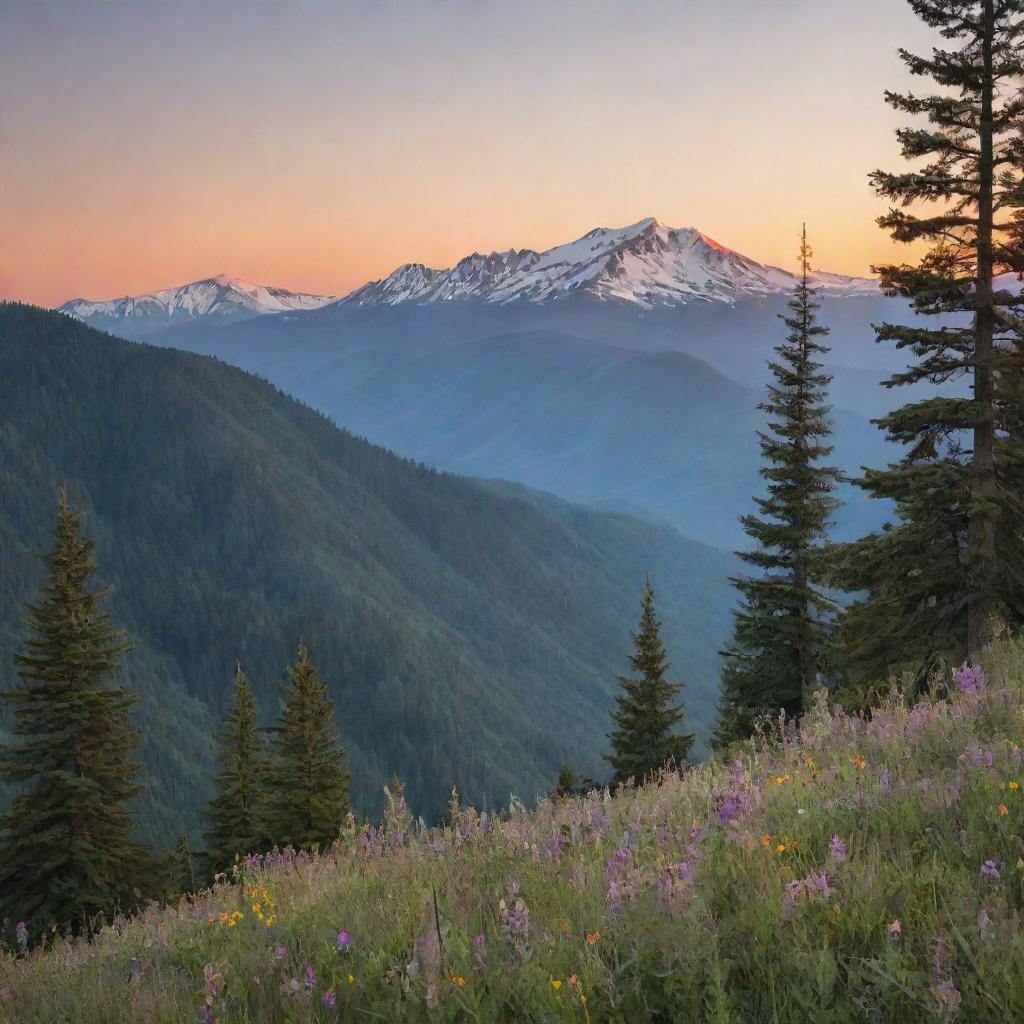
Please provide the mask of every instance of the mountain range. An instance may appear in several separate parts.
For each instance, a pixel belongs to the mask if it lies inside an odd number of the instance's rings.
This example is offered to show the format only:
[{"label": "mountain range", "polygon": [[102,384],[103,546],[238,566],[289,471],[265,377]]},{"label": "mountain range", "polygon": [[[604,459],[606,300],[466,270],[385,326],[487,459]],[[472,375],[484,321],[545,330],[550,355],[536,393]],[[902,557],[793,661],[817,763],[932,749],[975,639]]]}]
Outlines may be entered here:
[{"label": "mountain range", "polygon": [[[791,292],[796,279],[793,273],[761,264],[724,246],[694,228],[669,228],[652,218],[646,218],[623,229],[596,228],[575,241],[540,252],[528,249],[469,255],[448,269],[432,269],[417,263],[405,263],[386,278],[366,284],[340,301],[345,304],[393,305],[405,302],[448,302],[471,298],[500,303],[520,301],[546,302],[580,294],[650,308],[659,305],[676,305],[694,301],[733,302],[738,298]],[[877,291],[877,284],[871,280],[819,272],[814,274],[813,285],[830,294],[863,294]]]},{"label": "mountain range", "polygon": [[57,310],[98,327],[127,323],[132,325],[132,329],[143,334],[199,318],[209,318],[212,322],[226,323],[285,311],[312,310],[336,301],[336,297],[293,292],[282,288],[253,284],[229,275],[220,275],[150,294],[99,301],[76,298],[62,304]]},{"label": "mountain range", "polygon": [[149,788],[141,806],[150,836],[165,841],[192,829],[213,775],[212,742],[238,657],[254,683],[265,722],[276,714],[283,670],[304,641],[328,683],[353,771],[356,809],[376,814],[384,782],[396,771],[407,785],[412,808],[430,819],[442,811],[452,784],[477,805],[506,806],[511,791],[526,799],[549,790],[563,757],[598,778],[616,672],[625,671],[645,573],[652,572],[666,635],[692,725],[705,737],[717,696],[717,652],[728,634],[732,557],[630,516],[594,511],[512,485],[482,485],[422,467],[353,436],[266,382],[216,360],[110,337],[60,314],[9,304],[0,306],[0,645],[0,691],[15,683],[12,657],[23,634],[23,603],[35,594],[44,570],[33,553],[49,549],[59,486],[86,512],[86,532],[97,539],[98,582],[113,586],[108,607],[136,643],[124,662],[124,679],[141,694],[142,753]]},{"label": "mountain range", "polygon": [[[679,305],[694,301],[733,302],[740,298],[791,292],[797,277],[781,268],[763,265],[716,242],[696,228],[670,228],[649,217],[622,229],[595,228],[576,240],[541,251],[526,249],[471,253],[449,268],[435,269],[420,263],[404,263],[383,279],[371,281],[342,298],[291,292],[286,289],[254,285],[224,274],[151,294],[98,301],[76,298],[62,304],[57,310],[92,324],[127,321],[137,330],[151,330],[203,316],[223,321],[286,311],[318,309],[328,305],[391,306],[407,302],[434,303],[474,299],[503,304],[518,301],[541,303],[582,295],[648,308]],[[873,280],[818,271],[813,274],[812,285],[829,295],[865,295],[878,291]]]},{"label": "mountain range", "polygon": [[[766,366],[785,329],[778,319],[796,282],[794,275],[738,254],[693,228],[672,229],[649,217],[624,229],[595,228],[575,241],[549,249],[472,254],[446,270],[411,264],[318,308],[230,318],[209,314],[169,321],[155,331],[152,322],[65,305],[63,310],[122,336],[213,355],[257,374],[331,416],[337,423],[426,464],[474,476],[508,479],[588,504],[631,511],[715,546],[735,547],[744,540],[738,521],[759,489],[757,437]],[[871,323],[906,315],[905,302],[882,295],[873,280],[815,272],[823,321],[831,326],[829,365],[837,431],[836,463],[850,476],[893,455],[868,418],[886,411],[893,399],[878,383],[904,363],[898,353],[875,345]],[[845,484],[837,535],[852,536],[882,523],[887,509]]]}]

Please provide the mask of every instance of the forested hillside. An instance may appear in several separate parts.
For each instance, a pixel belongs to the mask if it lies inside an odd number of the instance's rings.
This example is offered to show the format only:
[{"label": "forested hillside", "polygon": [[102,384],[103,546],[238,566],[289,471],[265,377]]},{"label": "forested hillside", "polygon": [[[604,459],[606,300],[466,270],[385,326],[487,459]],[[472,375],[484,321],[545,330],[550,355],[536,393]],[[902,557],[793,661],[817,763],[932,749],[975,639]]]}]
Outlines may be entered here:
[{"label": "forested hillside", "polygon": [[716,652],[727,634],[731,556],[627,517],[576,508],[553,499],[502,493],[415,465],[353,436],[261,380],[209,358],[117,340],[57,314],[17,305],[0,307],[0,681],[5,689],[15,681],[12,658],[21,634],[21,606],[42,578],[34,552],[47,549],[60,484],[87,513],[86,531],[98,539],[99,580],[112,584],[111,612],[138,642],[126,660],[126,680],[143,695],[138,713],[148,782],[142,815],[152,836],[165,839],[190,826],[209,789],[212,732],[228,694],[236,657],[246,666],[266,721],[275,711],[281,676],[299,641],[307,645],[330,686],[351,768],[357,810],[377,811],[382,783],[395,771],[406,782],[413,811],[434,817],[453,783],[484,807],[549,788],[566,754],[582,770],[596,775],[616,671],[624,668],[645,570],[653,569],[667,641],[691,723],[705,737],[716,695]]}]

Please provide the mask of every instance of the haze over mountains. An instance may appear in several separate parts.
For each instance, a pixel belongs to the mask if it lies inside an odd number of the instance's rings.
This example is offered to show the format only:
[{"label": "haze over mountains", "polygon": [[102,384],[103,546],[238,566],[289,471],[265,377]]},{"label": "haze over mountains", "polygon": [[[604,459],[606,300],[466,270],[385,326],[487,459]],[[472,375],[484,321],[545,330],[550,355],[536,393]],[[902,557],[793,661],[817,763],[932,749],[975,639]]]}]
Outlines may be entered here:
[{"label": "haze over mountains", "polygon": [[[218,356],[269,380],[373,441],[429,464],[471,475],[505,478],[588,503],[627,510],[674,525],[687,535],[726,548],[742,542],[738,518],[759,488],[757,437],[767,362],[785,330],[774,314],[783,312],[796,277],[726,248],[694,228],[672,229],[649,217],[623,229],[598,228],[569,243],[548,249],[471,254],[446,270],[410,263],[336,301],[306,296],[317,307],[227,316],[214,311],[160,321],[105,306],[65,305],[63,311],[122,335]],[[890,397],[877,383],[904,363],[898,354],[876,345],[870,324],[906,313],[903,302],[882,296],[873,280],[816,272],[823,322],[832,326],[830,362],[837,428],[835,460],[850,475],[893,454],[868,418],[889,408]],[[886,511],[847,485],[837,519],[839,536],[850,536],[881,523]]]},{"label": "haze over mountains", "polygon": [[[125,660],[126,680],[142,697],[143,755],[151,782],[144,813],[151,834],[169,840],[191,827],[213,773],[211,737],[228,694],[235,658],[241,659],[254,683],[266,721],[276,714],[281,675],[300,641],[307,643],[337,702],[342,737],[356,766],[353,791],[359,811],[377,812],[383,783],[397,770],[417,813],[439,814],[453,783],[476,804],[506,805],[511,791],[527,799],[550,788],[563,757],[596,776],[616,671],[625,670],[644,574],[653,571],[670,654],[677,666],[692,724],[704,737],[717,697],[717,653],[728,631],[732,557],[636,519],[589,510],[516,488],[482,486],[417,466],[336,428],[326,418],[255,378],[214,360],[115,339],[54,313],[5,304],[0,316],[0,636],[7,651],[19,647],[23,604],[37,588],[43,568],[32,553],[48,548],[59,486],[88,511],[87,530],[98,539],[99,582],[114,584],[110,610],[138,643]],[[15,681],[11,659],[0,665],[0,690]]]}]

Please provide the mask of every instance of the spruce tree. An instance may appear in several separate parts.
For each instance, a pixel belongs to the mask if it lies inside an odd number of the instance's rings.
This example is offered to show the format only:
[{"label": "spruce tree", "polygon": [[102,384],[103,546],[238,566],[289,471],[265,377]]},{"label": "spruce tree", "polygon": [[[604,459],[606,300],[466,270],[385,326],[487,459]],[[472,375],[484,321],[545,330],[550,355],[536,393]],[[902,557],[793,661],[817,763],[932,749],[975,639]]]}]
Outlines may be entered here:
[{"label": "spruce tree", "polygon": [[827,641],[827,620],[835,605],[821,592],[824,542],[836,500],[831,496],[840,478],[838,469],[821,463],[832,452],[827,387],[831,379],[817,358],[828,350],[820,340],[829,330],[817,322],[818,303],[810,283],[811,250],[804,229],[801,236],[800,277],[783,319],[788,331],[784,342],[775,348],[778,359],[768,364],[774,381],[762,406],[769,416],[769,432],[759,433],[763,463],[761,474],[768,483],[766,496],[755,499],[760,515],[744,515],[740,521],[755,547],[738,554],[755,572],[731,579],[743,599],[734,613],[734,643],[722,653],[725,660],[718,717],[712,743],[720,749],[735,739],[750,735],[757,717],[783,710],[790,717],[803,713],[805,694],[817,684]]},{"label": "spruce tree", "polygon": [[219,737],[218,753],[219,773],[215,780],[215,794],[208,804],[206,818],[209,828],[202,833],[207,846],[203,857],[211,874],[227,870],[239,856],[258,851],[264,840],[262,815],[264,811],[263,773],[265,768],[262,737],[257,723],[256,705],[251,688],[240,664],[236,663],[231,704]]},{"label": "spruce tree", "polygon": [[326,847],[336,838],[348,810],[348,775],[334,717],[333,702],[326,694],[326,686],[310,660],[307,649],[300,645],[296,662],[288,669],[289,683],[278,723],[271,728],[267,776],[268,795],[265,833],[272,842],[302,848]]},{"label": "spruce tree", "polygon": [[613,751],[603,755],[613,769],[613,782],[619,784],[631,778],[640,783],[660,770],[670,761],[680,766],[686,762],[693,739],[693,735],[679,732],[685,716],[676,701],[682,685],[665,680],[669,666],[654,605],[654,592],[648,576],[643,591],[639,629],[632,637],[634,652],[630,657],[630,665],[636,676],[616,676],[622,691],[616,698],[617,706],[612,715],[615,728],[608,736]]},{"label": "spruce tree", "polygon": [[[1024,298],[994,285],[995,275],[1024,269],[1024,240],[1021,230],[1024,111],[1021,0],[910,0],[915,13],[947,39],[959,41],[956,49],[934,49],[929,58],[900,51],[912,74],[933,80],[939,91],[928,95],[886,93],[886,102],[901,112],[926,118],[927,125],[897,130],[903,155],[916,166],[899,174],[877,170],[870,176],[876,192],[895,204],[878,222],[898,242],[932,244],[918,263],[876,267],[887,295],[908,297],[916,313],[939,318],[929,326],[883,324],[876,328],[878,340],[892,342],[912,359],[906,369],[884,381],[885,386],[932,385],[935,393],[904,405],[877,421],[890,438],[904,446],[903,458],[883,469],[868,469],[859,483],[870,495],[895,502],[896,523],[838,551],[841,584],[867,594],[844,615],[840,637],[848,676],[853,682],[879,675],[901,663],[919,665],[923,674],[935,659],[973,657],[1022,618],[1021,493],[1021,322],[1014,312]],[[932,215],[918,216],[908,211],[917,202],[937,205]],[[960,396],[938,387],[953,382]]]},{"label": "spruce tree", "polygon": [[0,821],[0,916],[25,921],[32,936],[54,923],[80,932],[99,914],[135,903],[144,853],[135,839],[129,801],[140,791],[134,754],[139,739],[128,718],[137,697],[111,681],[129,644],[100,605],[108,590],[92,586],[94,540],[82,537],[81,512],[74,510],[61,490],[53,550],[46,556],[47,574],[36,601],[27,605],[26,625],[30,631],[15,659],[22,684],[4,695],[13,712],[12,742],[0,751],[0,770],[17,794]]},{"label": "spruce tree", "polygon": [[581,782],[579,776],[568,761],[564,761],[561,766],[558,777],[551,795],[551,799],[561,799],[576,796]]},{"label": "spruce tree", "polygon": [[164,878],[163,893],[164,898],[174,900],[197,891],[197,880],[193,852],[188,834],[183,834],[179,839],[174,849],[165,854],[162,865]]}]

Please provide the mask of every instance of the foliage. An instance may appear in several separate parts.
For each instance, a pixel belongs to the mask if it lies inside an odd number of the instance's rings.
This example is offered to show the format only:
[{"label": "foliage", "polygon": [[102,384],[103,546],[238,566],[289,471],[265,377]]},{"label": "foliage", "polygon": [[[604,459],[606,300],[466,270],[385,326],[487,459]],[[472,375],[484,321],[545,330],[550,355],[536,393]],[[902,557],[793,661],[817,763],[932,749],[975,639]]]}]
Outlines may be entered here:
[{"label": "foliage", "polygon": [[204,858],[211,874],[228,869],[239,856],[262,848],[265,840],[263,817],[265,800],[264,783],[265,764],[262,738],[259,732],[255,702],[250,684],[240,665],[236,663],[231,704],[219,740],[218,760],[220,771],[214,781],[215,795],[209,802],[206,815],[209,826],[203,833],[205,844]]},{"label": "foliage", "polygon": [[596,775],[614,685],[609,674],[635,621],[635,581],[652,564],[665,576],[659,595],[670,657],[688,650],[687,711],[691,725],[704,735],[717,697],[717,651],[728,631],[730,556],[625,515],[589,510],[518,488],[488,488],[416,465],[353,436],[257,378],[207,357],[118,340],[51,312],[7,303],[0,312],[0,690],[15,682],[10,656],[20,639],[19,610],[41,581],[32,552],[43,547],[54,495],[61,484],[87,513],[111,594],[109,610],[137,643],[124,657],[125,674],[141,697],[136,712],[147,785],[138,806],[147,835],[170,847],[185,830],[195,836],[218,769],[212,740],[223,716],[225,682],[239,659],[246,667],[265,726],[276,710],[278,684],[300,637],[309,647],[343,716],[343,740],[354,768],[351,800],[357,814],[381,814],[383,784],[397,770],[416,814],[437,821],[452,784],[480,807],[547,792],[567,749],[583,774]]},{"label": "foliage", "polygon": [[15,659],[22,684],[3,695],[14,711],[13,740],[0,751],[0,765],[4,778],[19,789],[0,823],[0,916],[24,921],[31,933],[53,924],[86,930],[97,915],[136,901],[143,852],[135,837],[130,801],[139,791],[134,755],[138,740],[129,715],[136,698],[124,687],[110,684],[129,645],[100,604],[108,591],[92,587],[94,540],[82,536],[81,513],[73,509],[61,491],[52,551],[45,557],[47,576],[36,601],[28,606],[26,624],[30,631]]},{"label": "foliage", "polygon": [[[929,95],[886,93],[887,102],[899,112],[926,118],[927,126],[898,129],[903,156],[914,163],[913,171],[872,173],[875,191],[895,204],[878,222],[899,242],[926,242],[932,245],[918,263],[876,267],[887,293],[911,299],[915,312],[934,318],[930,326],[883,324],[876,329],[879,341],[893,342],[913,360],[884,383],[891,388],[923,383],[935,386],[935,394],[899,407],[877,422],[904,449],[903,458],[884,469],[868,469],[859,484],[872,496],[895,501],[897,523],[839,550],[839,582],[850,590],[867,592],[845,615],[841,635],[846,674],[854,681],[877,678],[882,668],[898,662],[924,664],[977,652],[1008,627],[1024,622],[1024,547],[1019,526],[1024,519],[1024,436],[1022,432],[1022,322],[1017,314],[1024,295],[999,287],[997,275],[1024,270],[1020,210],[1024,200],[1024,92],[1021,88],[1024,4],[1017,0],[910,0],[916,14],[959,48],[934,50],[928,58],[900,51],[910,73],[932,80],[937,90]],[[952,397],[938,386],[963,379],[972,387],[970,397]],[[920,202],[937,206],[931,215],[913,215],[907,208]]]},{"label": "foliage", "polygon": [[756,547],[738,554],[754,571],[732,579],[743,600],[734,614],[734,641],[724,653],[723,687],[714,744],[720,748],[752,733],[757,717],[781,711],[793,717],[803,712],[805,695],[817,685],[827,643],[827,618],[836,607],[819,586],[824,573],[822,548],[837,501],[831,496],[841,478],[838,469],[820,463],[832,453],[826,391],[831,378],[815,358],[829,351],[820,340],[829,330],[817,322],[818,304],[808,278],[812,252],[803,229],[800,252],[802,274],[783,320],[789,331],[784,343],[777,347],[778,360],[768,364],[774,381],[761,408],[769,414],[769,433],[759,433],[763,461],[762,476],[768,481],[767,496],[755,499],[760,515],[743,515],[742,524]]},{"label": "foliage", "polygon": [[414,1021],[813,1021],[911,1024],[958,1019],[1009,1024],[1024,1017],[1024,717],[1024,643],[937,682],[930,698],[911,707],[896,691],[868,720],[830,708],[819,697],[799,731],[753,744],[742,760],[667,772],[642,788],[543,803],[534,813],[486,814],[462,807],[449,827],[414,831],[398,802],[382,826],[349,827],[332,849],[314,857],[285,850],[240,864],[236,880],[101,931],[93,942],[56,940],[51,949],[0,957],[0,1020],[67,1022],[320,1021],[371,1019]]},{"label": "foliage", "polygon": [[680,765],[686,763],[693,740],[693,735],[679,732],[686,716],[676,702],[682,687],[665,679],[669,666],[661,634],[661,625],[655,614],[653,588],[648,577],[643,590],[639,630],[633,634],[634,652],[630,657],[630,666],[639,677],[617,676],[621,690],[612,713],[614,729],[608,736],[612,750],[604,756],[613,769],[613,783],[622,783],[631,779],[640,782],[656,774],[669,763]]},{"label": "foliage", "polygon": [[[271,842],[303,849],[326,847],[335,839],[348,812],[348,773],[344,765],[344,752],[339,746],[333,703],[326,694],[326,687],[304,646],[300,645],[296,661],[288,670],[290,683],[281,710],[280,721],[271,727],[265,785],[267,800],[263,831]],[[252,852],[257,848],[251,845],[246,852]]]}]

